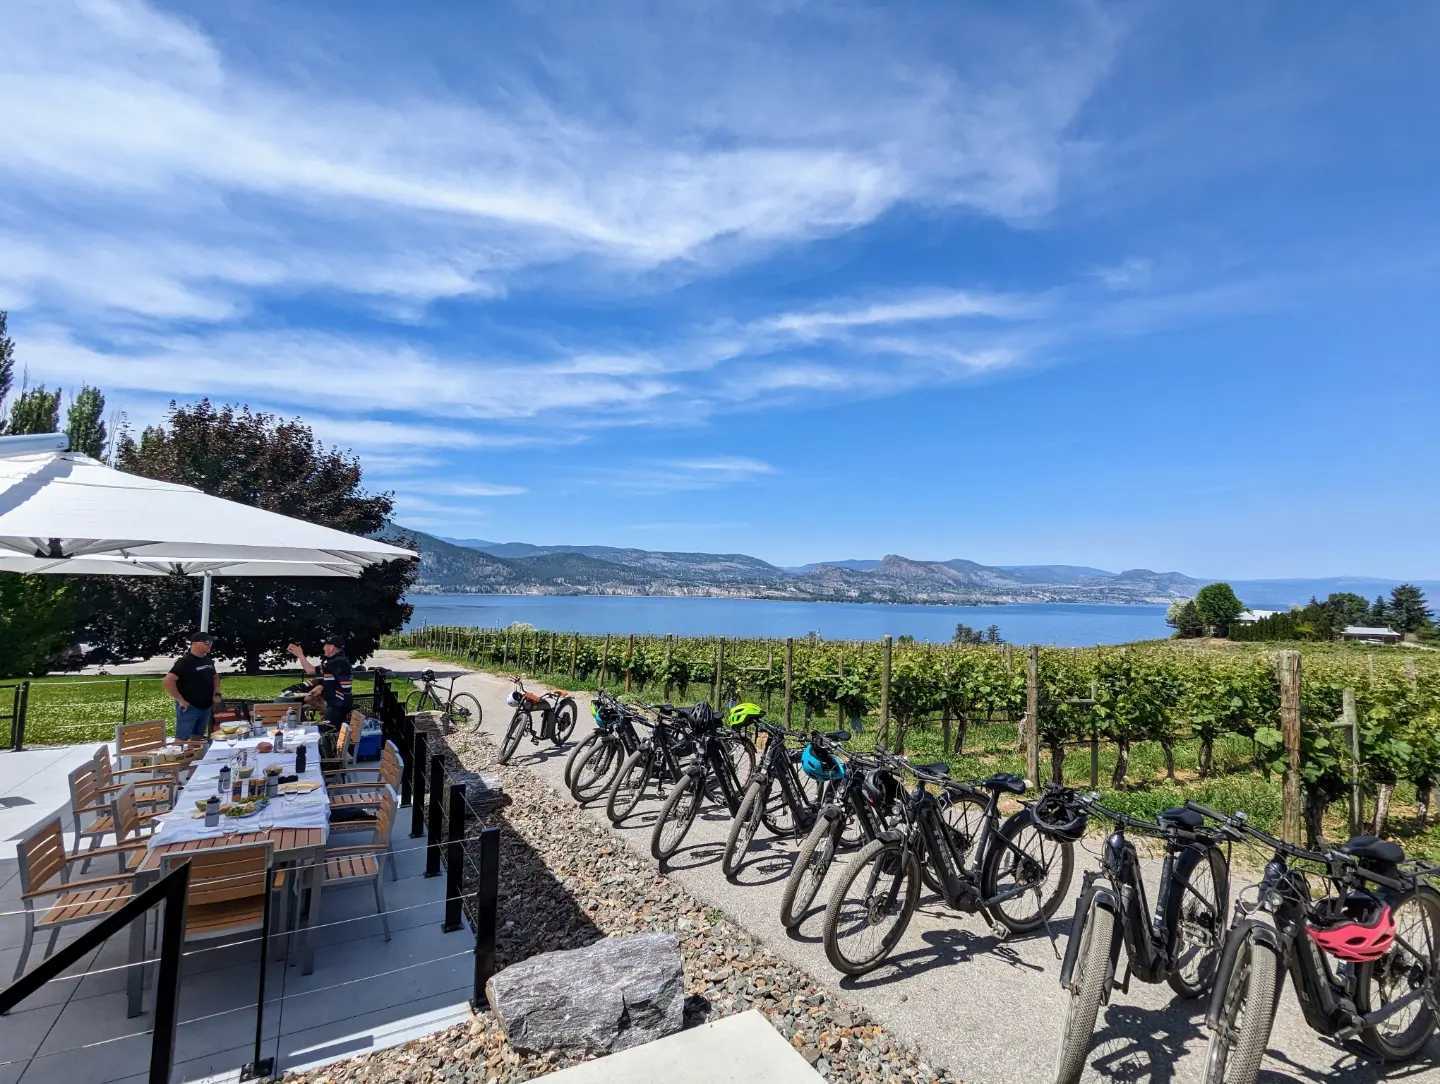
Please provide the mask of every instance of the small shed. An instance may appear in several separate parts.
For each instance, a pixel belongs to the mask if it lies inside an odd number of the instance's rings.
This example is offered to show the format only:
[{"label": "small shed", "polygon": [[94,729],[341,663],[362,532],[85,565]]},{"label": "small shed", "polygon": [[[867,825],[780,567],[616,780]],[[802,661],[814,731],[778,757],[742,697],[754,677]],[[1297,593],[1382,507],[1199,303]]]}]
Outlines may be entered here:
[{"label": "small shed", "polygon": [[1398,643],[1403,639],[1402,634],[1386,627],[1347,626],[1341,633],[1342,639],[1353,641],[1365,641],[1385,643]]}]

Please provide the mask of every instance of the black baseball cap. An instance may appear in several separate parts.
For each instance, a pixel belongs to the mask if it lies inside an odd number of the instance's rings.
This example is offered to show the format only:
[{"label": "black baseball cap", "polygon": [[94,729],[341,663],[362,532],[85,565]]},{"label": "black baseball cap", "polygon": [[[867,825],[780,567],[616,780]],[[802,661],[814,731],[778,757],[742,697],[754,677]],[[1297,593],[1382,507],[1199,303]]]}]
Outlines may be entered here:
[{"label": "black baseball cap", "polygon": [[325,636],[321,643],[326,644],[330,644],[339,647],[345,647],[345,639],[339,634],[332,633]]},{"label": "black baseball cap", "polygon": [[203,642],[209,644],[213,643],[214,636],[207,631],[200,630],[196,630],[189,635],[188,640],[189,643]]}]

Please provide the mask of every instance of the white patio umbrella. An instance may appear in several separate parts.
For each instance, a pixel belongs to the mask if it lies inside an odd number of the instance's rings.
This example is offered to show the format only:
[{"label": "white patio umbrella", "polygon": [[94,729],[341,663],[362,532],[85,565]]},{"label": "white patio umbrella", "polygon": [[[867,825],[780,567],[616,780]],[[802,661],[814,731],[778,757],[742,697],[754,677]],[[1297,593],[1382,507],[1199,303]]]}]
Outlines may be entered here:
[{"label": "white patio umbrella", "polygon": [[365,567],[384,561],[417,557],[413,551],[202,493],[195,488],[126,474],[84,455],[68,452],[64,434],[0,438],[0,571],[48,574],[198,575],[204,577],[201,629],[208,628],[212,576],[358,576]]}]

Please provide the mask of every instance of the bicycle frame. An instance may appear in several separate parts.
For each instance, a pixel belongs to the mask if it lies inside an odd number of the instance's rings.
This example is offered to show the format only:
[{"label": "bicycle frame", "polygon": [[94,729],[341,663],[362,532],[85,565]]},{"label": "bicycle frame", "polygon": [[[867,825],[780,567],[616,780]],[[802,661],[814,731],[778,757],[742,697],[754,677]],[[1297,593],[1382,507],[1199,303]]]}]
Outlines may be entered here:
[{"label": "bicycle frame", "polygon": [[697,777],[697,785],[703,786],[707,776],[713,778],[719,785],[727,807],[732,816],[738,811],[741,798],[739,782],[733,765],[725,754],[717,732],[713,729],[692,736],[698,747],[696,757],[684,768],[684,773]]},{"label": "bicycle frame", "polygon": [[[1226,939],[1207,1016],[1207,1026],[1218,1031],[1223,1018],[1225,993],[1240,948],[1247,937],[1254,937],[1276,951],[1285,966],[1277,980],[1277,999],[1288,973],[1307,1024],[1318,1033],[1340,1039],[1352,1038],[1363,1027],[1373,1027],[1428,993],[1424,986],[1363,1017],[1357,1013],[1355,996],[1358,977],[1353,971],[1345,977],[1337,976],[1327,955],[1319,949],[1307,934],[1310,891],[1303,874],[1291,868],[1284,853],[1277,851],[1267,864],[1254,905],[1237,900],[1234,919]],[[1365,870],[1343,875],[1332,868],[1325,875],[1342,890],[1359,879],[1397,890],[1407,889],[1407,883]]]},{"label": "bicycle frame", "polygon": [[[964,855],[957,851],[943,819],[941,801],[926,790],[923,783],[918,783],[908,803],[906,816],[912,821],[911,830],[905,833],[902,855],[908,856],[917,831],[925,846],[924,860],[929,862],[944,889],[947,905],[953,909],[968,913],[980,911],[990,918],[989,908],[1031,890],[1029,886],[1015,886],[988,899],[982,899],[979,894],[980,873],[989,850],[995,841],[1023,857],[1024,853],[1009,840],[999,836],[999,792],[991,791],[986,795],[982,825],[974,846],[973,861],[967,866]],[[984,792],[955,783],[946,783],[946,794],[957,792],[981,797]]]},{"label": "bicycle frame", "polygon": [[804,795],[802,786],[785,740],[786,732],[781,728],[763,723],[761,728],[767,735],[766,747],[754,780],[762,786],[771,781],[779,783],[782,797],[791,812],[795,834],[804,833],[812,827],[821,808],[825,805],[829,789],[829,783],[822,784],[818,803],[812,805]]}]

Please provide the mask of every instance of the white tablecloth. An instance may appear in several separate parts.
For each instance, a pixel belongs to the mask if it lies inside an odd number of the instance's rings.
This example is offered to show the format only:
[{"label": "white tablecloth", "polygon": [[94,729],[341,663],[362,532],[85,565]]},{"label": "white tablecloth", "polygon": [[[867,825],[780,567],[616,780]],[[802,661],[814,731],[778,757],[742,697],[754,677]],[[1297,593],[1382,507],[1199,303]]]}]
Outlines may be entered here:
[{"label": "white tablecloth", "polygon": [[[258,753],[256,747],[260,741],[273,741],[273,734],[238,740],[234,744],[218,734],[178,797],[174,810],[158,819],[156,831],[149,837],[151,846],[234,834],[259,832],[276,828],[321,829],[323,838],[328,838],[329,806],[320,765],[317,728],[309,727],[285,732],[285,750],[280,753]],[[229,762],[234,776],[236,768],[235,759],[241,749],[248,750],[250,763],[255,767],[254,779],[263,779],[265,766],[280,764],[286,776],[294,774],[296,748],[302,741],[307,747],[307,765],[299,780],[316,782],[321,785],[308,794],[276,795],[260,813],[241,819],[221,816],[219,825],[207,828],[203,818],[195,817],[195,802],[216,793],[220,769]],[[227,796],[220,796],[223,804],[231,799]]]}]

